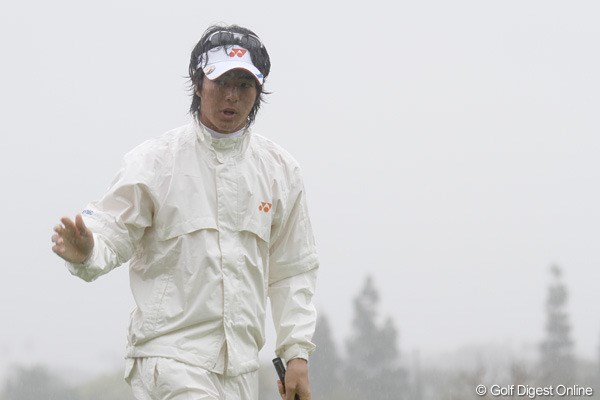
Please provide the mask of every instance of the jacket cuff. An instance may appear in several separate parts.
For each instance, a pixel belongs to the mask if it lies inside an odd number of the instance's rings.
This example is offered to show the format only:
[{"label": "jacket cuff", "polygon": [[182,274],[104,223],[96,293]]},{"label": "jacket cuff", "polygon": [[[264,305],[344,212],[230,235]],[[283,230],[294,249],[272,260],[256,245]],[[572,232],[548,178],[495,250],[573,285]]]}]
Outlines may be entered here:
[{"label": "jacket cuff", "polygon": [[92,266],[96,257],[98,240],[95,233],[93,233],[94,239],[94,245],[92,251],[90,255],[84,262],[80,263],[72,263],[65,260],[65,264],[68,270],[72,275],[77,276],[87,281],[91,280],[89,268]]},{"label": "jacket cuff", "polygon": [[290,360],[298,358],[308,361],[310,354],[308,350],[304,348],[297,344],[291,346],[280,355],[282,359],[283,358],[287,364]]}]

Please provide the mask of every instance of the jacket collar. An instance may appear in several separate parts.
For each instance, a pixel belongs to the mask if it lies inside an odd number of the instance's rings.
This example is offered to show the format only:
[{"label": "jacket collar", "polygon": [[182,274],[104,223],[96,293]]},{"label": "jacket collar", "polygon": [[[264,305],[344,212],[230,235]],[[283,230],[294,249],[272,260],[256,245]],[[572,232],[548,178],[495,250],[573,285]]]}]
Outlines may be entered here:
[{"label": "jacket collar", "polygon": [[208,149],[213,156],[221,163],[222,163],[229,159],[238,159],[243,157],[249,144],[252,133],[251,129],[247,128],[242,136],[231,138],[214,139],[210,133],[198,120],[198,113],[194,113],[192,120],[193,129],[197,137],[199,142],[204,148]]}]

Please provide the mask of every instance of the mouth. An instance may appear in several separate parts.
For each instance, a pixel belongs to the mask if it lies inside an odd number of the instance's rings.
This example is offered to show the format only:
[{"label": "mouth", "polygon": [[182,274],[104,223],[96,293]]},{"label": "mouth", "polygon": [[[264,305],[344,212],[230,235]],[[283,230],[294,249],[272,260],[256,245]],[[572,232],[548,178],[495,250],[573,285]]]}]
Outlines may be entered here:
[{"label": "mouth", "polygon": [[236,110],[235,109],[227,108],[228,109],[223,109],[222,112],[225,116],[227,116],[231,117],[237,114]]}]

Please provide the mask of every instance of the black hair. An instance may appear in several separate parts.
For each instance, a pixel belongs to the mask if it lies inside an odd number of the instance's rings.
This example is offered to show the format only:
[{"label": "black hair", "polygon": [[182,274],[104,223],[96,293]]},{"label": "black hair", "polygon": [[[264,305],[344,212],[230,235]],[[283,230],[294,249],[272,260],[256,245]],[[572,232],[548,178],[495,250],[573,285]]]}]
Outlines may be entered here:
[{"label": "black hair", "polygon": [[[205,75],[202,66],[198,67],[199,58],[203,54],[213,48],[225,45],[242,44],[236,39],[232,39],[231,42],[214,44],[207,40],[214,32],[222,31],[252,35],[258,37],[254,32],[246,28],[236,25],[223,25],[219,24],[208,27],[192,51],[190,58],[189,70],[190,88],[192,96],[192,102],[189,110],[192,115],[200,110],[201,104],[201,100],[197,93],[201,90],[203,81]],[[269,93],[264,90],[264,82],[268,75],[271,67],[269,55],[264,45],[258,47],[245,45],[251,56],[252,62],[263,75],[263,85],[257,84],[257,97],[248,117],[248,126],[250,126],[254,121],[261,104],[264,100],[264,96]]]}]

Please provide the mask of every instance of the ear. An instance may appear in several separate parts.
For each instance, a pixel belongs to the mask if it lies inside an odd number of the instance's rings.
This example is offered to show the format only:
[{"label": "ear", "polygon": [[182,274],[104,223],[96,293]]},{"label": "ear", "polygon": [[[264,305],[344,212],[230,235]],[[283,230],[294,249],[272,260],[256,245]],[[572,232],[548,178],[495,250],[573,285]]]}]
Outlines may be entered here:
[{"label": "ear", "polygon": [[[199,97],[201,96],[201,90],[202,82],[198,80],[195,80],[194,87],[194,94]],[[204,77],[200,78],[203,79],[203,78]]]}]

